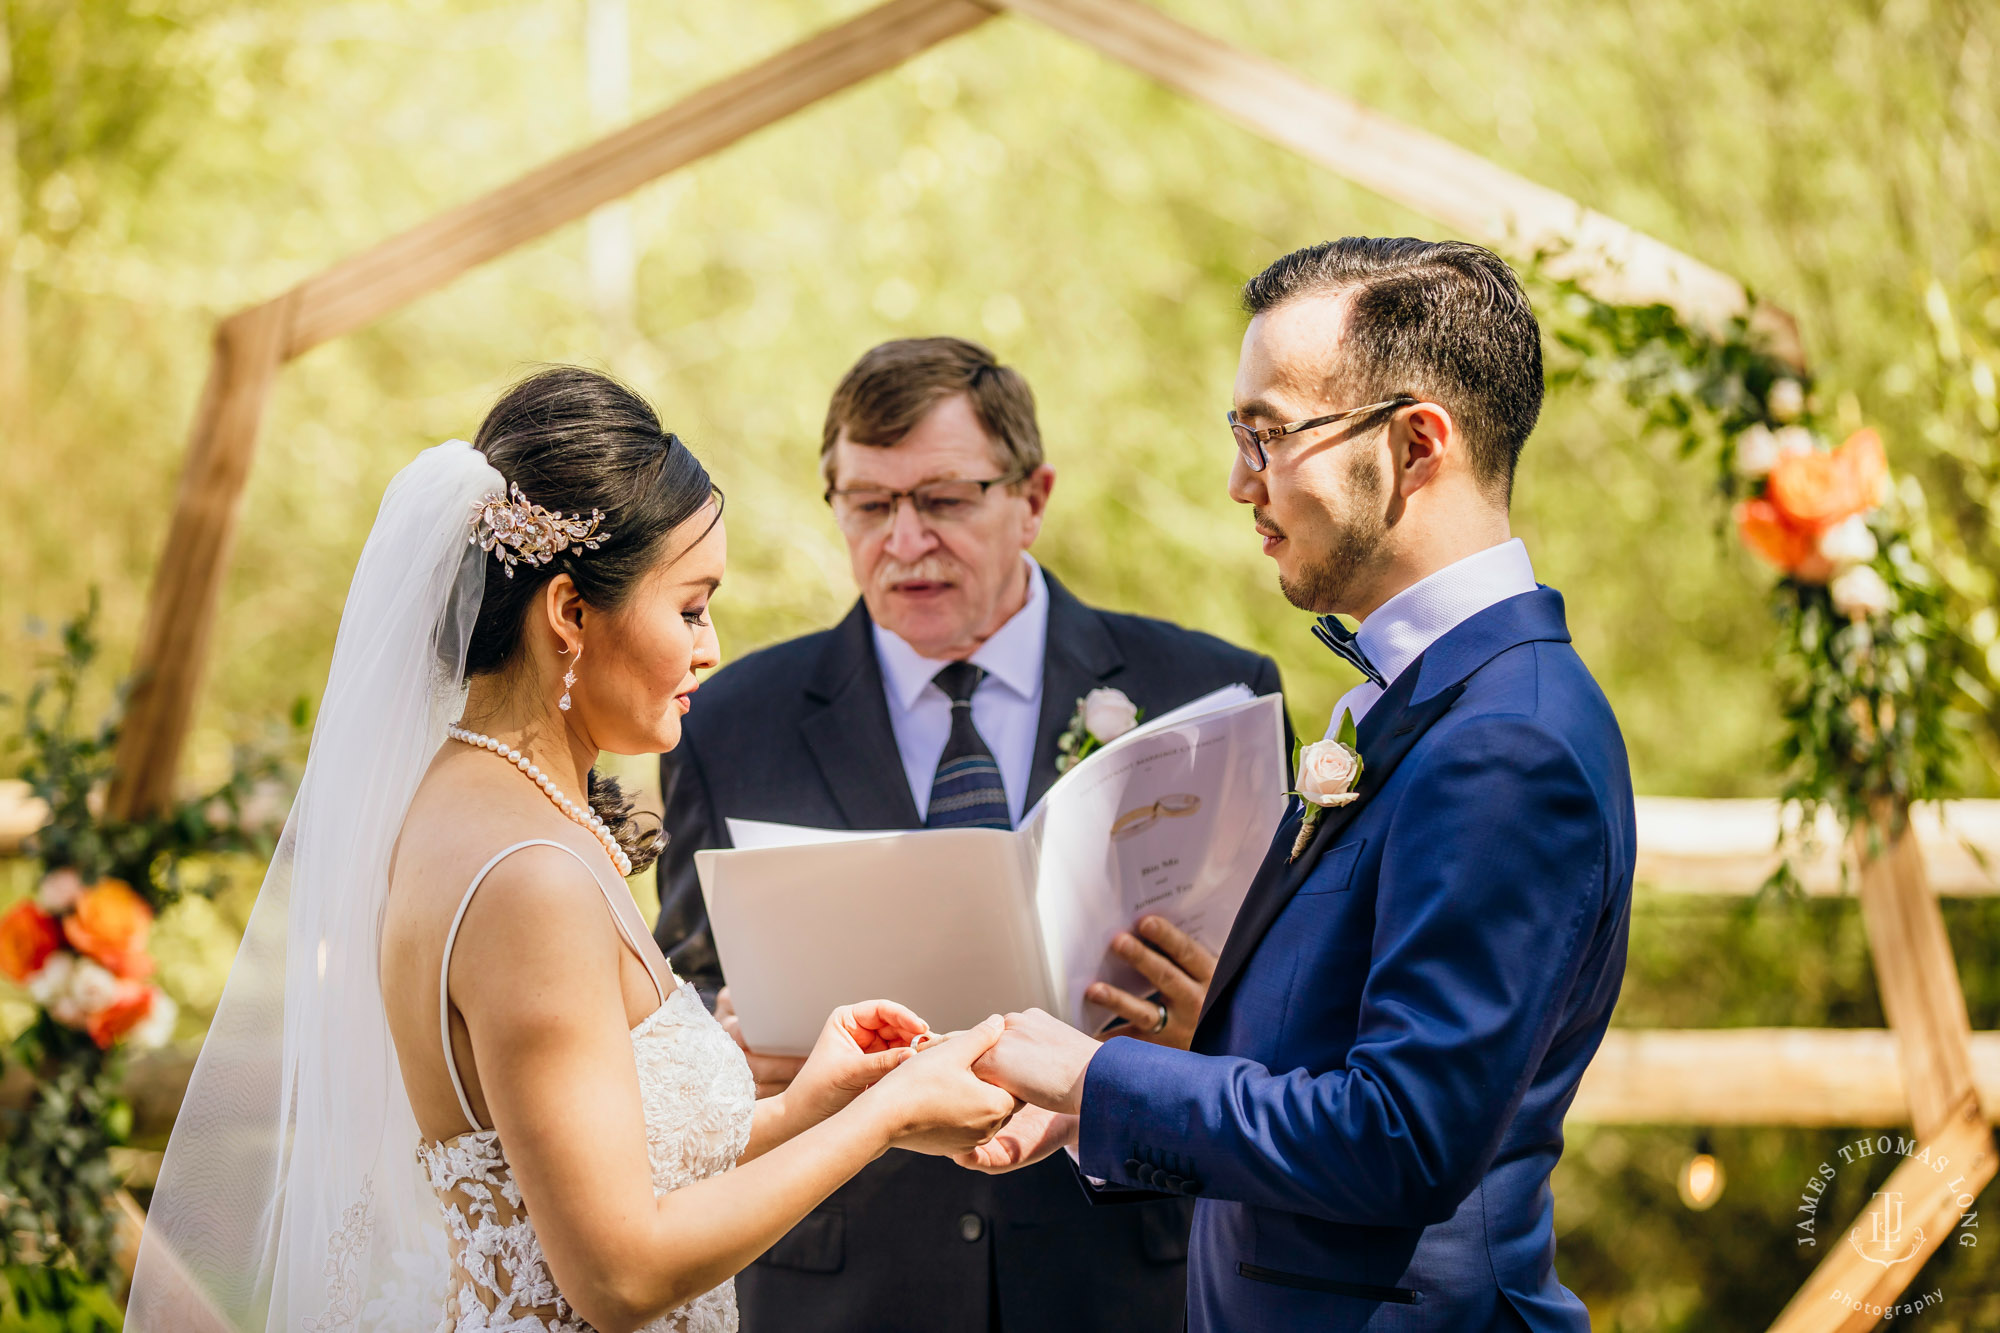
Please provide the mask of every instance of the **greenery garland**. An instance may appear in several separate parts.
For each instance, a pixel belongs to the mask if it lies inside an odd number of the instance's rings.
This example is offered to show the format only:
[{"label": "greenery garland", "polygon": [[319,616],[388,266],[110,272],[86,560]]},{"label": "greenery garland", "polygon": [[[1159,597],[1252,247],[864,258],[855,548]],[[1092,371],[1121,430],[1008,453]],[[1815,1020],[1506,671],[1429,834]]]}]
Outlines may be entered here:
[{"label": "greenery garland", "polygon": [[115,754],[123,695],[106,720],[88,729],[78,719],[78,693],[97,652],[94,596],[88,611],[62,628],[61,649],[22,707],[21,774],[50,815],[22,849],[41,869],[40,888],[0,917],[0,971],[25,987],[38,1006],[34,1020],[0,1051],[28,1072],[33,1084],[25,1107],[0,1112],[0,1277],[6,1285],[0,1327],[40,1327],[33,1312],[62,1315],[50,1328],[83,1329],[116,1324],[108,1289],[119,1278],[111,1149],[127,1141],[133,1110],[120,1091],[129,1049],[164,1044],[176,1018],[172,1002],[147,980],[152,970],[147,938],[156,913],[185,894],[212,895],[222,881],[187,874],[189,859],[233,852],[269,858],[275,831],[248,811],[253,789],[283,778],[283,766],[272,756],[239,751],[228,779],[215,789],[149,817],[126,820],[100,814]]},{"label": "greenery garland", "polygon": [[[1744,545],[1780,572],[1771,599],[1779,630],[1775,666],[1785,731],[1780,750],[1787,849],[1811,838],[1822,810],[1831,810],[1845,832],[1865,827],[1871,840],[1900,829],[1912,804],[1952,795],[1951,771],[1958,750],[1954,722],[1986,687],[1986,659],[1953,629],[1949,591],[1939,576],[1922,487],[1911,475],[1892,480],[1878,434],[1855,430],[1836,448],[1806,376],[1782,360],[1741,316],[1716,333],[1693,328],[1667,305],[1621,306],[1598,299],[1573,281],[1552,279],[1536,270],[1529,277],[1550,346],[1549,386],[1612,385],[1644,416],[1646,427],[1676,436],[1683,457],[1706,457]],[[1798,891],[1798,881],[1787,855],[1767,887]]]}]

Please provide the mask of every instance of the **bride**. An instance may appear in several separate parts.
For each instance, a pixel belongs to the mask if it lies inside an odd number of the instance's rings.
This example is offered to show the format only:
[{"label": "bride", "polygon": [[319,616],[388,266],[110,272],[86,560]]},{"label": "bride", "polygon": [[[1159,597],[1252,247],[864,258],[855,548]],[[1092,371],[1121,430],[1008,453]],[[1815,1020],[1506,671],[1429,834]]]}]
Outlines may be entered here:
[{"label": "bride", "polygon": [[504,1330],[508,1333],[735,1329],[733,1275],[888,1147],[956,1155],[990,1139],[1017,1104],[969,1070],[1000,1033],[998,1019],[912,1054],[923,1020],[887,1000],[837,1009],[796,1081],[781,1095],[757,1101],[744,1056],[657,950],[623,884],[660,850],[613,783],[591,772],[599,751],[641,755],[673,748],[702,671],[719,660],[708,609],[726,562],[721,500],[700,463],[631,391],[591,371],[554,368],[520,383],[493,408],[472,446],[455,441],[426,451],[392,481],[354,575],[302,784],[169,1143],[138,1258],[127,1323],[132,1330]]}]

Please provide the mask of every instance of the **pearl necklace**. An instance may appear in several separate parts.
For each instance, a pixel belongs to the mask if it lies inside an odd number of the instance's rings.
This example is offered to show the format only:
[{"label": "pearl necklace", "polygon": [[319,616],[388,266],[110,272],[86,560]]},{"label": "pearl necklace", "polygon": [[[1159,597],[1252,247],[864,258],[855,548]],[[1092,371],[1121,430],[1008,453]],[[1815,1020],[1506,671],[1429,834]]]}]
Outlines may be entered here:
[{"label": "pearl necklace", "polygon": [[556,784],[524,755],[497,739],[454,725],[448,728],[448,736],[452,739],[493,752],[512,763],[535,782],[549,798],[565,815],[595,836],[623,878],[632,874],[631,862],[604,821],[586,806],[579,806],[566,797]]}]

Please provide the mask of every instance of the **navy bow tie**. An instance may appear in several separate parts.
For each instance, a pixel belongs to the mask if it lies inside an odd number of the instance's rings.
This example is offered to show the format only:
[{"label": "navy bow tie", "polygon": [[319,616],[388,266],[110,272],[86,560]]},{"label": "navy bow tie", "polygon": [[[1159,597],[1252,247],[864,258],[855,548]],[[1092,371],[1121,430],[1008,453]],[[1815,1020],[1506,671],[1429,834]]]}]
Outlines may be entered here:
[{"label": "navy bow tie", "polygon": [[1325,615],[1318,618],[1313,627],[1313,635],[1330,650],[1353,665],[1378,687],[1386,690],[1388,682],[1370,660],[1356,640],[1355,633],[1344,625],[1333,615]]}]

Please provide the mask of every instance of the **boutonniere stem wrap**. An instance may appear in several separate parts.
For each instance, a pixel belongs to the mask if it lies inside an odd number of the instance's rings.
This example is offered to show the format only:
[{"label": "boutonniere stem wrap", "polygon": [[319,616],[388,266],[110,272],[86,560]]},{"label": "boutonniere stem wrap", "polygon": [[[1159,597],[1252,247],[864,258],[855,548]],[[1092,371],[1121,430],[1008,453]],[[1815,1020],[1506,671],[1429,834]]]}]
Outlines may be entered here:
[{"label": "boutonniere stem wrap", "polygon": [[1098,688],[1079,699],[1067,728],[1058,740],[1057,773],[1064,773],[1096,748],[1132,730],[1137,723],[1142,712],[1122,691],[1112,688]]},{"label": "boutonniere stem wrap", "polygon": [[1326,810],[1350,804],[1358,799],[1358,787],[1364,765],[1358,750],[1357,730],[1351,714],[1344,714],[1336,736],[1296,748],[1297,789],[1290,793],[1304,801],[1304,815],[1287,862],[1296,861],[1310,843]]}]

